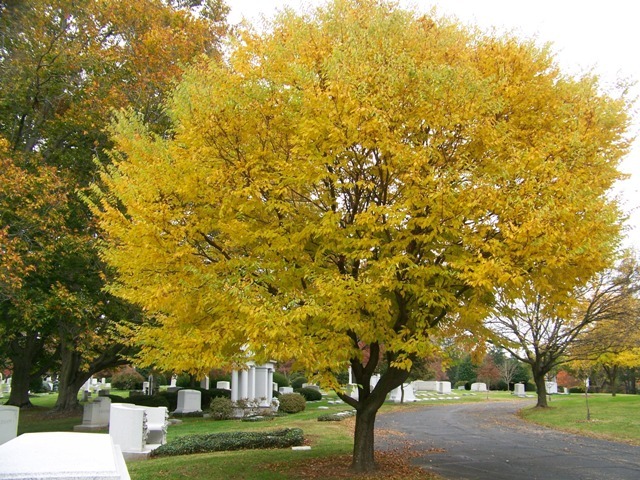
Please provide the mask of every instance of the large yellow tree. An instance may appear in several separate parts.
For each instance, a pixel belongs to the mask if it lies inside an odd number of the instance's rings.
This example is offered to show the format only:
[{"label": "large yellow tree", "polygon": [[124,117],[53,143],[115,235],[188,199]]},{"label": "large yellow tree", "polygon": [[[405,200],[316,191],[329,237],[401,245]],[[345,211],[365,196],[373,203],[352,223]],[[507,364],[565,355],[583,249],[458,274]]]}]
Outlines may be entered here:
[{"label": "large yellow tree", "polygon": [[[617,166],[627,147],[624,136],[627,120],[625,100],[602,95],[594,77],[574,79],[562,74],[549,51],[511,37],[494,37],[377,1],[337,0],[305,16],[285,11],[265,33],[242,31],[224,62],[206,62],[188,72],[167,108],[174,126],[171,138],[154,136],[135,114],[122,114],[114,130],[113,166],[103,173],[102,197],[93,207],[109,240],[103,256],[120,274],[110,291],[143,306],[153,320],[134,332],[147,362],[173,369],[198,371],[242,361],[246,350],[260,358],[293,359],[357,410],[353,465],[359,471],[373,469],[374,419],[388,392],[407,378],[413,359],[430,353],[432,333],[478,331],[495,287],[507,290],[535,277],[567,290],[607,264],[619,233],[618,209],[604,194],[620,176]],[[341,393],[333,375],[350,367],[359,386],[358,401]],[[382,358],[390,365],[372,390],[369,380]]]}]

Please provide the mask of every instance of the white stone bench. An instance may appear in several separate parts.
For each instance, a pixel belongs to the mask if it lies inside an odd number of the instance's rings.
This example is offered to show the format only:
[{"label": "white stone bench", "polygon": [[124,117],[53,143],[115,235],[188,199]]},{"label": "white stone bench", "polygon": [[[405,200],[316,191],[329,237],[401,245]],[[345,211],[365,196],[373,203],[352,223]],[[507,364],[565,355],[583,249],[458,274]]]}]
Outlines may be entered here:
[{"label": "white stone bench", "polygon": [[166,442],[167,421],[168,415],[166,407],[149,407],[120,403],[111,404],[109,432],[115,444],[120,446],[126,459],[141,457],[145,457],[154,449]]}]

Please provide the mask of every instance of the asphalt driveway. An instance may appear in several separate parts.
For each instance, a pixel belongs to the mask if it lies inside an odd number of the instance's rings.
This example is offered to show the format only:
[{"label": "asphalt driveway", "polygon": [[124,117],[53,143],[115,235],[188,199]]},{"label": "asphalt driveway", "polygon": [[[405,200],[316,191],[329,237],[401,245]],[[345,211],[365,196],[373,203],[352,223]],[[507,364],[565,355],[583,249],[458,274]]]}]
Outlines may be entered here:
[{"label": "asphalt driveway", "polygon": [[[640,479],[640,448],[621,443],[604,441],[556,431],[524,422],[515,413],[528,404],[521,401],[509,401],[435,406],[398,413],[379,415],[376,421],[376,448],[393,448],[408,441],[412,443],[412,449],[420,452],[420,456],[414,459],[413,463],[451,480],[519,480],[548,479],[571,480],[612,479]],[[385,435],[385,431],[398,432]]]}]

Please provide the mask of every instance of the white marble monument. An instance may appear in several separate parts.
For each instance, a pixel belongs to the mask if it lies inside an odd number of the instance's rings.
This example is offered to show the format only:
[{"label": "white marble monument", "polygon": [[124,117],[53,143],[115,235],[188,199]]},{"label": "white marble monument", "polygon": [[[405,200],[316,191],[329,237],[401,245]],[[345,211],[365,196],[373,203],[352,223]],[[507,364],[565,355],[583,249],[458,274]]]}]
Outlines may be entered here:
[{"label": "white marble monument", "polygon": [[487,391],[487,387],[486,383],[478,382],[474,383],[472,383],[471,386],[470,390],[472,391],[479,392],[485,392]]},{"label": "white marble monument", "polygon": [[82,424],[74,426],[74,431],[83,432],[89,432],[106,428],[108,427],[109,423],[111,400],[109,397],[98,397],[91,402],[85,404],[84,407]]},{"label": "white marble monument", "polygon": [[403,384],[402,388],[399,386],[392,390],[389,394],[389,401],[397,403],[402,403],[417,402],[414,392],[413,387],[408,383]]},{"label": "white marble monument", "polygon": [[[17,432],[19,417],[19,406],[0,405],[0,445],[1,445],[13,439],[17,436]],[[0,470],[2,467],[0,461]]]},{"label": "white marble monument", "polygon": [[201,406],[201,392],[197,390],[187,389],[178,390],[177,407],[174,413],[183,414],[187,413],[200,412],[202,411]]},{"label": "white marble monument", "polygon": [[437,384],[437,393],[442,394],[451,394],[451,382],[449,381],[438,381]]}]

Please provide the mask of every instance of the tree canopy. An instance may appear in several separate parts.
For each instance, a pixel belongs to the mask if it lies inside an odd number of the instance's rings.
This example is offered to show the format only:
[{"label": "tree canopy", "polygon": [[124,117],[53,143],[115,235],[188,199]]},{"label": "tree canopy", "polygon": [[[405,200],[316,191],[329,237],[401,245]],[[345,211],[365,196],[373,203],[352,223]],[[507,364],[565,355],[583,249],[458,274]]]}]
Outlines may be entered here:
[{"label": "tree canopy", "polygon": [[[204,62],[189,70],[166,108],[174,129],[171,137],[155,135],[136,114],[123,113],[113,128],[113,165],[103,173],[103,197],[93,208],[108,239],[103,258],[120,273],[110,292],[143,306],[155,318],[135,332],[146,362],[194,371],[242,362],[247,349],[258,358],[293,359],[327,386],[338,387],[334,375],[350,365],[359,387],[359,400],[341,397],[357,409],[354,466],[361,471],[373,466],[373,420],[387,393],[405,380],[414,358],[426,356],[433,347],[431,334],[451,330],[477,332],[498,286],[507,293],[529,280],[567,290],[608,263],[620,229],[618,207],[605,193],[620,176],[616,166],[626,151],[626,100],[601,94],[595,77],[571,78],[562,74],[549,51],[509,36],[496,37],[373,0],[336,0],[307,15],[283,12],[266,32],[241,31],[225,62]],[[389,366],[373,390],[368,385],[382,352]]]},{"label": "tree canopy", "polygon": [[[41,344],[44,338],[55,344],[58,360],[62,359],[58,405],[62,409],[78,407],[77,390],[87,378],[111,362],[122,361],[116,335],[109,329],[115,321],[136,316],[135,309],[102,290],[109,273],[97,253],[97,235],[91,214],[77,194],[96,178],[97,162],[107,159],[102,152],[111,145],[105,131],[112,109],[128,105],[139,111],[155,132],[165,132],[168,121],[162,110],[164,96],[191,60],[202,54],[218,57],[226,7],[218,0],[167,1],[157,0],[125,1],[87,0],[25,0],[0,3],[0,135],[9,142],[0,152],[2,164],[15,167],[2,173],[11,197],[1,197],[0,239],[3,256],[0,269],[0,288],[9,281],[26,301],[0,294],[0,358],[10,358],[13,375],[10,404],[28,405],[29,376],[39,376],[44,372],[25,361],[39,354],[28,346]],[[39,230],[23,230],[26,207],[34,207],[30,220],[37,221]],[[47,206],[56,191],[62,204],[42,214],[40,206]],[[16,167],[33,176],[29,183],[14,174]],[[30,237],[31,244],[18,250],[13,247],[27,245],[23,240]],[[27,310],[27,305],[38,305],[37,310]],[[36,192],[22,187],[39,186]]]}]

